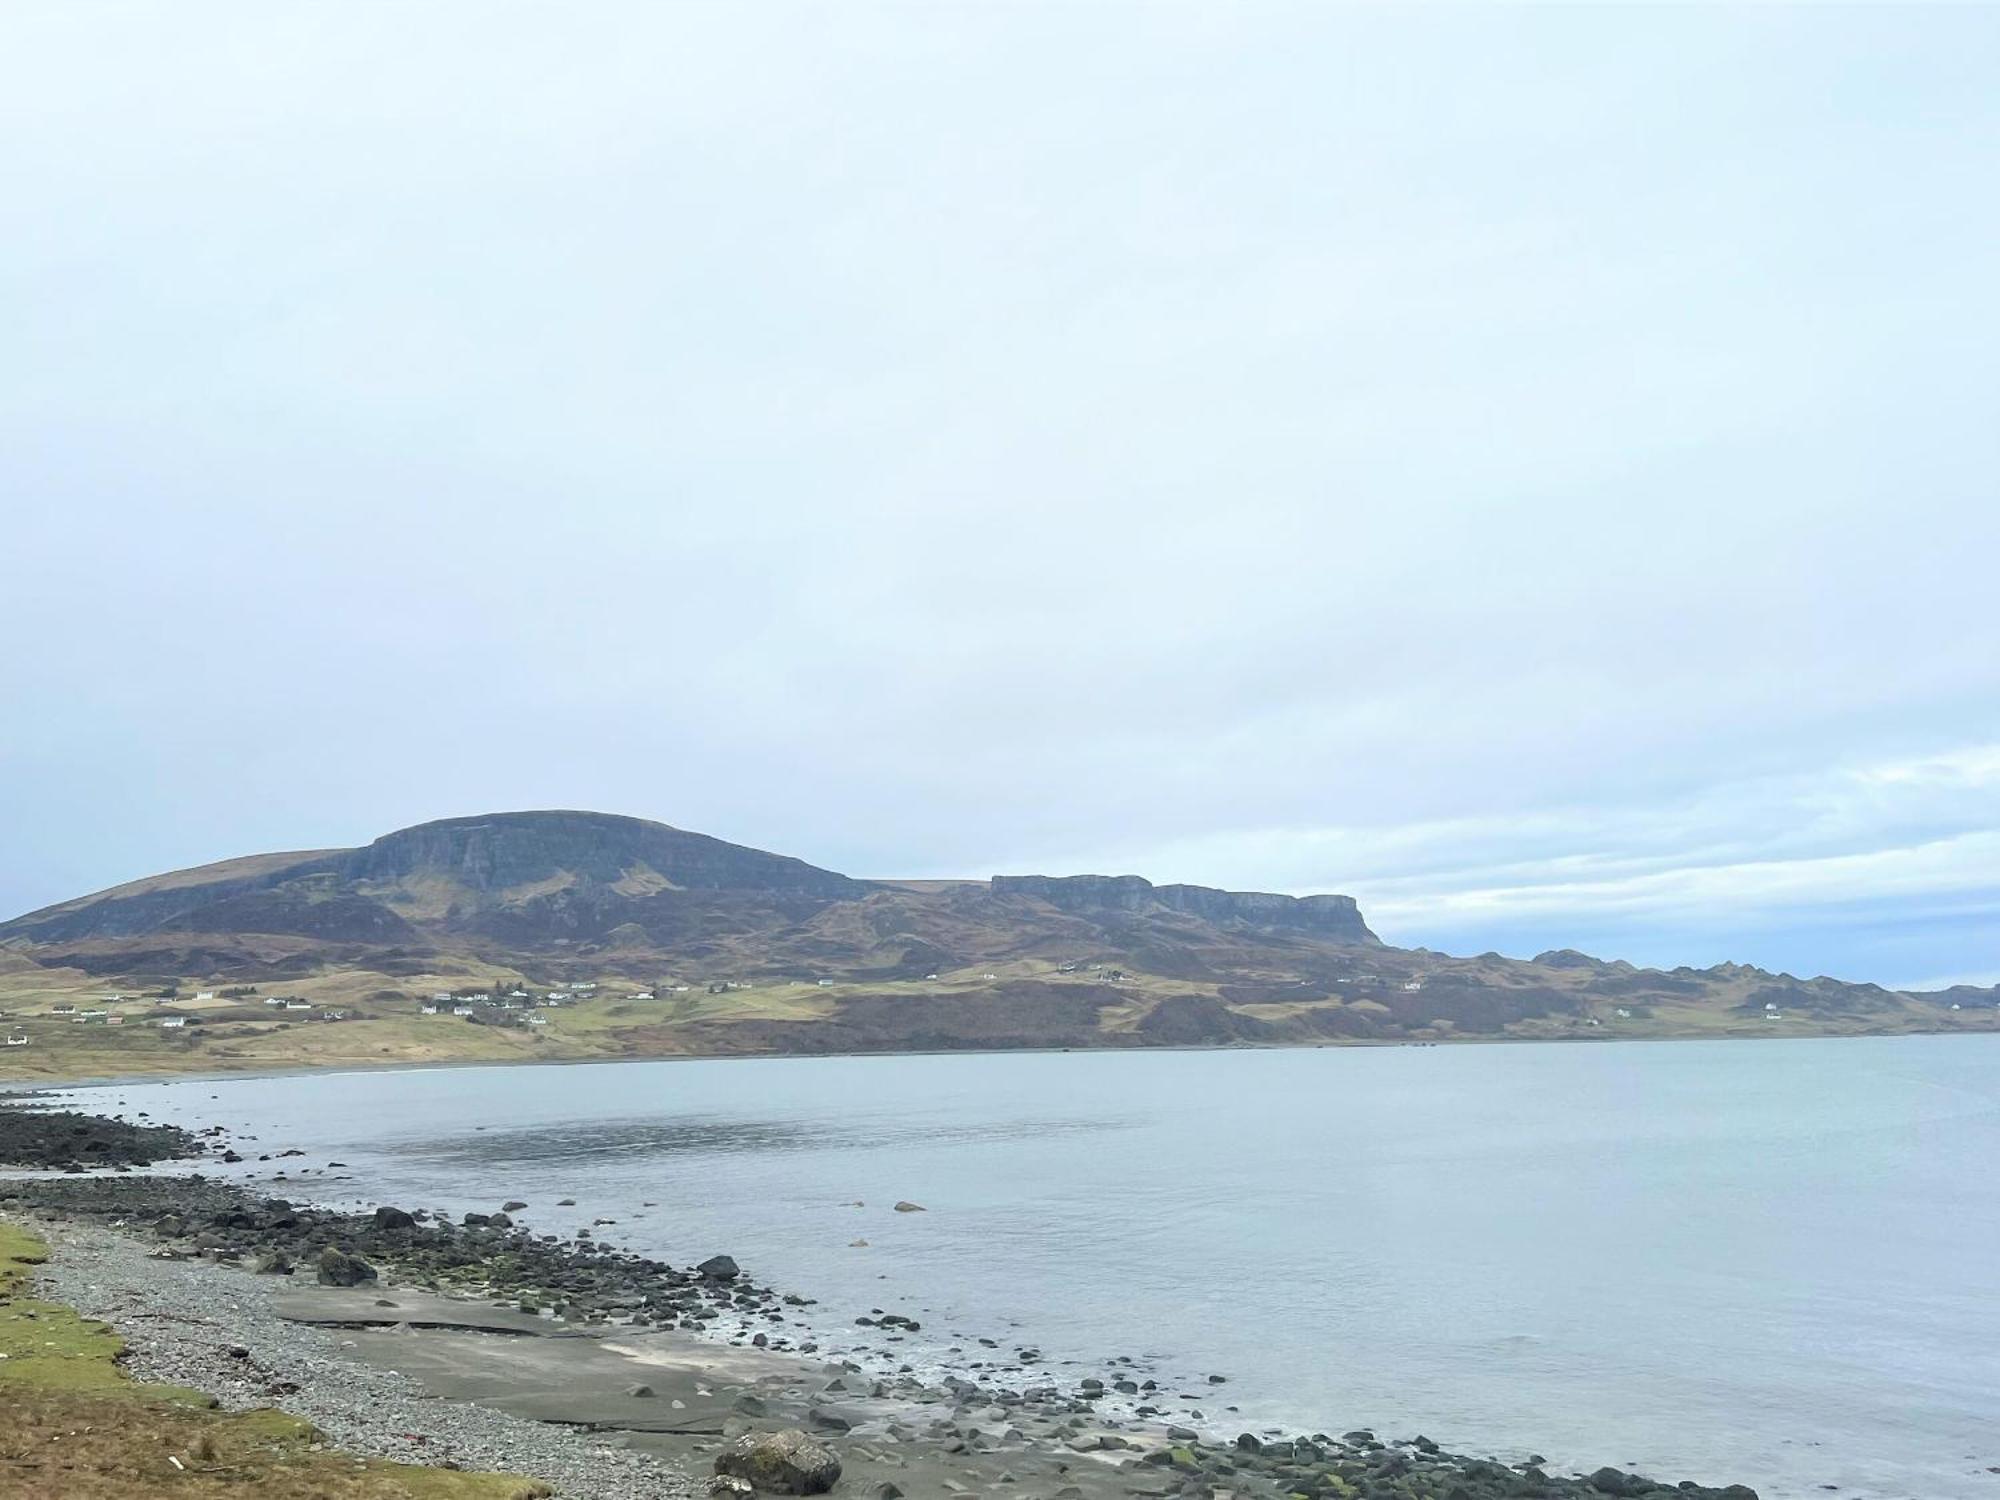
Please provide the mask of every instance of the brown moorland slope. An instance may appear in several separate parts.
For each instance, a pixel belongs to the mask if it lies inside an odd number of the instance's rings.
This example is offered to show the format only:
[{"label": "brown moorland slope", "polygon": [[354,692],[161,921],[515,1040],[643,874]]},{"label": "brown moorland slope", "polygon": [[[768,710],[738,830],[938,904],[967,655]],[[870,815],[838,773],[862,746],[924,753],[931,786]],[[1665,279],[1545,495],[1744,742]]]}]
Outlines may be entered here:
[{"label": "brown moorland slope", "polygon": [[1479,1038],[1795,1034],[1995,1028],[2000,992],[1966,989],[1922,995],[1732,965],[1661,971],[1559,950],[1528,960],[1452,956],[1380,943],[1349,896],[1236,892],[1099,875],[873,882],[642,819],[552,810],[449,819],[400,830],[359,848],[252,856],[124,884],[0,923],[0,1024],[21,1044],[0,1051],[0,1077],[393,1062],[986,1047],[1279,1044]]}]

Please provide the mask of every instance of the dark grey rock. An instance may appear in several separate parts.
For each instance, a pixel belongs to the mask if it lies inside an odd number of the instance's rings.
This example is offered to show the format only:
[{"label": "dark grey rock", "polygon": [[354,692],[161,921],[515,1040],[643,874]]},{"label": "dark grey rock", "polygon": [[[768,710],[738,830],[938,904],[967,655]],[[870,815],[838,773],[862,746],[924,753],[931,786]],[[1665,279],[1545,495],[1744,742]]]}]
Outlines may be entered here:
[{"label": "dark grey rock", "polygon": [[729,1443],[714,1459],[715,1473],[747,1480],[756,1490],[783,1494],[804,1495],[826,1493],[837,1483],[843,1469],[834,1451],[795,1428],[775,1432],[742,1434]]},{"label": "dark grey rock", "polygon": [[317,1279],[319,1284],[338,1287],[352,1287],[376,1280],[377,1274],[374,1268],[361,1258],[329,1246],[321,1252],[317,1267]]}]

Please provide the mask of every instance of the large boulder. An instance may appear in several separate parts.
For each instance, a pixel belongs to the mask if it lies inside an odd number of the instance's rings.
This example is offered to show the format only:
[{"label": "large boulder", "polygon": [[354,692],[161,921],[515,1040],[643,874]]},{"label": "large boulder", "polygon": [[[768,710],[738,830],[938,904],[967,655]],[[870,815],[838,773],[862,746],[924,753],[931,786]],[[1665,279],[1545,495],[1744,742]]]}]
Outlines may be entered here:
[{"label": "large boulder", "polygon": [[318,1261],[317,1276],[318,1284],[339,1287],[353,1287],[378,1279],[374,1268],[361,1258],[330,1246],[323,1250]]},{"label": "large boulder", "polygon": [[821,1494],[831,1490],[840,1477],[843,1467],[833,1451],[796,1428],[774,1432],[744,1433],[726,1446],[713,1461],[716,1474],[747,1480],[756,1490],[793,1495]]},{"label": "large boulder", "polygon": [[706,1279],[715,1280],[734,1280],[740,1275],[740,1269],[732,1257],[724,1254],[714,1256],[696,1266],[697,1272]]},{"label": "large boulder", "polygon": [[405,1230],[414,1228],[416,1222],[412,1214],[399,1208],[385,1205],[376,1208],[373,1215],[374,1226],[380,1230]]}]

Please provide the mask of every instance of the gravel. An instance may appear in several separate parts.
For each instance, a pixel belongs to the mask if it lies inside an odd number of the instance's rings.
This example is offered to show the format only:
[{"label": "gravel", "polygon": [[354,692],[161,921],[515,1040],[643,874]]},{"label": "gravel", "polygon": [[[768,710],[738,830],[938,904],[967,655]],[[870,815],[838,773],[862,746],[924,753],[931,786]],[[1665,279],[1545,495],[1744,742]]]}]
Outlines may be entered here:
[{"label": "gravel", "polygon": [[127,1368],[139,1379],[193,1387],[213,1395],[229,1410],[276,1406],[313,1423],[341,1451],[409,1463],[518,1473],[541,1479],[570,1500],[683,1500],[696,1492],[684,1473],[648,1455],[602,1445],[574,1432],[469,1403],[432,1398],[408,1377],[342,1357],[339,1334],[283,1321],[269,1306],[283,1279],[261,1279],[207,1262],[155,1259],[144,1245],[111,1231],[70,1222],[36,1225],[57,1252],[38,1276],[50,1296],[115,1325],[129,1345]]}]

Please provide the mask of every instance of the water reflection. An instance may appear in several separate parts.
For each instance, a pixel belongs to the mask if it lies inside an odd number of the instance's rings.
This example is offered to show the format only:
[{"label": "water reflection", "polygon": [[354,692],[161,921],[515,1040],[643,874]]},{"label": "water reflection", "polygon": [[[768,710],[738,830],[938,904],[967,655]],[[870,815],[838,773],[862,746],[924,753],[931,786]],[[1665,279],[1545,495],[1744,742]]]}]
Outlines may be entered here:
[{"label": "water reflection", "polygon": [[709,1115],[586,1121],[446,1134],[413,1134],[384,1143],[398,1157],[450,1165],[528,1164],[816,1151],[868,1151],[916,1143],[932,1146],[995,1143],[1128,1129],[1136,1122],[1125,1119],[1089,1118],[1014,1119],[997,1121],[884,1119],[808,1122]]}]

